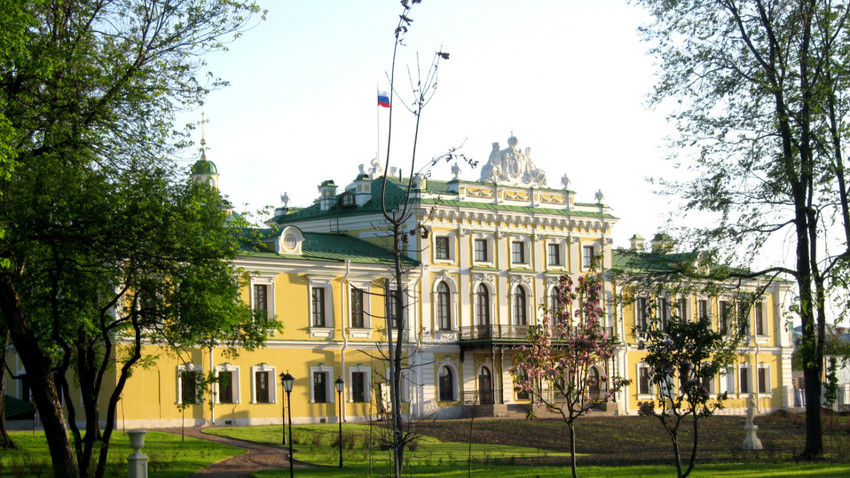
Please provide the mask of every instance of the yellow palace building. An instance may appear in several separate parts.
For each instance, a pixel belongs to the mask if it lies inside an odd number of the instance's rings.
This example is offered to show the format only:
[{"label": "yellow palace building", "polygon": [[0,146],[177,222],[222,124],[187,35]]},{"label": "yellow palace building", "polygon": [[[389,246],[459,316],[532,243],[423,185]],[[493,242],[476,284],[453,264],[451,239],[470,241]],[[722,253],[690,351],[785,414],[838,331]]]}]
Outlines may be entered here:
[{"label": "yellow palace building", "polygon": [[[403,291],[386,291],[392,258],[381,212],[382,180],[379,168],[361,169],[341,191],[331,179],[319,185],[319,199],[303,209],[279,207],[263,232],[263,249],[247,251],[233,264],[251,276],[243,297],[252,307],[282,321],[283,331],[268,339],[265,347],[228,358],[218,349],[194,350],[186,363],[150,346],[147,352],[161,356],[154,366],[137,370],[127,384],[117,411],[119,428],[138,428],[186,425],[281,424],[282,390],[278,376],[287,371],[296,379],[291,396],[294,423],[337,421],[340,399],[346,420],[363,420],[380,414],[386,389],[386,333],[388,301],[403,300],[407,365],[401,394],[407,414],[417,417],[501,416],[529,409],[529,399],[515,391],[510,371],[513,353],[526,342],[527,327],[541,321],[540,304],[548,303],[560,275],[587,273],[595,256],[601,257],[601,270],[610,270],[625,254],[640,255],[643,245],[634,240],[630,251],[613,249],[612,231],[617,222],[599,191],[593,202],[578,202],[565,175],[559,188],[547,187],[545,175],[511,136],[505,149],[496,142],[478,181],[460,181],[458,168],[449,182],[416,176],[409,194],[414,208],[407,229],[413,230],[406,251],[406,283]],[[785,323],[788,283],[774,282],[750,312],[753,333],[732,370],[714,379],[712,393],[728,391],[727,413],[744,413],[746,397],[754,396],[761,412],[791,406],[791,339]],[[653,398],[634,331],[642,319],[639,307],[616,300],[622,290],[606,279],[606,329],[623,343],[611,362],[598,364],[592,374],[617,374],[633,381],[610,402],[598,404],[599,413],[636,414],[639,401]],[[655,294],[637,298],[674,304],[691,317],[703,313],[719,317],[718,309],[736,305],[723,297],[666,297]],[[388,177],[384,197],[390,210],[406,199],[406,181]],[[191,171],[197,179],[216,186],[219,176],[214,164],[202,158]],[[224,379],[204,393],[195,378],[211,372]],[[24,380],[10,380],[9,394],[25,401],[28,397]],[[12,354],[9,366],[19,374],[26,372]],[[333,386],[337,378],[345,381],[341,395]]]}]

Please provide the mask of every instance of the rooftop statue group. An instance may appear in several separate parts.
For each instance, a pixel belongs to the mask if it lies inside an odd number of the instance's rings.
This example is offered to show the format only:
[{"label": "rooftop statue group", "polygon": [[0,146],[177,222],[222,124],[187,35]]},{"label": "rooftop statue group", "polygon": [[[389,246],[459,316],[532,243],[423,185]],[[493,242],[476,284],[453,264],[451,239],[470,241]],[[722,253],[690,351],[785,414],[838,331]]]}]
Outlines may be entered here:
[{"label": "rooftop statue group", "polygon": [[512,135],[508,140],[509,147],[501,150],[498,142],[494,142],[492,151],[487,164],[482,167],[480,181],[482,182],[541,187],[546,187],[545,172],[535,167],[530,157],[531,148],[526,148],[524,152],[518,147],[518,139]]}]

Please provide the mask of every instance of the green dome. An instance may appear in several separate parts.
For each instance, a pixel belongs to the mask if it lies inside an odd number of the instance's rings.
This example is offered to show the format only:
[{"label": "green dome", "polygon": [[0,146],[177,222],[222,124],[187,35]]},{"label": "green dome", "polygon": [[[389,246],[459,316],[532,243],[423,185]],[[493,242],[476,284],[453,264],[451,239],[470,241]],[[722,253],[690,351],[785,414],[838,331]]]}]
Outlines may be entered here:
[{"label": "green dome", "polygon": [[217,169],[214,163],[208,160],[202,158],[193,165],[191,169],[191,175],[212,174],[218,174]]}]

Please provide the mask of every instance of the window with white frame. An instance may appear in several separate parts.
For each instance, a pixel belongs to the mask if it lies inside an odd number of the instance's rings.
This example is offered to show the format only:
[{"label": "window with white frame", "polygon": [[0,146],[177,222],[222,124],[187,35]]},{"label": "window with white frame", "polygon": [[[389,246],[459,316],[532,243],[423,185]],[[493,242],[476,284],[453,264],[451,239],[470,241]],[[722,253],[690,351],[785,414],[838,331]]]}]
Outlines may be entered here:
[{"label": "window with white frame", "polygon": [[441,330],[452,330],[451,297],[451,293],[449,287],[444,281],[440,281],[437,286],[436,291],[436,295],[437,327]]},{"label": "window with white frame", "polygon": [[326,292],[326,288],[322,287],[311,287],[311,316],[312,318],[311,323],[312,327],[328,327],[327,323]]},{"label": "window with white frame", "polygon": [[762,302],[758,302],[754,305],[754,309],[756,334],[761,336],[766,335],[767,328],[765,322],[764,305]]},{"label": "window with white frame", "polygon": [[229,404],[233,404],[240,403],[239,371],[239,367],[228,364],[223,364],[215,367],[215,375],[216,381],[213,387],[216,399],[216,403]]},{"label": "window with white frame", "polygon": [[723,381],[725,389],[721,391],[731,394],[735,393],[735,384],[736,376],[734,368],[728,367],[724,375],[726,379]]},{"label": "window with white frame", "polygon": [[637,386],[638,390],[637,391],[639,395],[652,395],[652,384],[650,376],[650,370],[649,366],[643,363],[639,363],[637,367]]},{"label": "window with white frame", "polygon": [[365,321],[364,293],[362,289],[352,286],[350,290],[350,296],[349,294],[351,313],[351,328],[365,328],[366,319]]},{"label": "window with white frame", "polygon": [[434,259],[437,260],[449,261],[452,258],[450,245],[450,237],[446,236],[434,236]]},{"label": "window with white frame", "polygon": [[273,278],[268,278],[256,277],[251,279],[251,301],[252,309],[256,318],[268,321],[274,315],[274,282]]},{"label": "window with white frame", "polygon": [[637,297],[634,302],[635,312],[635,327],[640,331],[649,331],[649,325],[647,305],[647,297]]},{"label": "window with white frame", "polygon": [[320,365],[315,367],[310,367],[311,387],[311,403],[333,403],[333,389],[332,380],[333,368]]},{"label": "window with white frame", "polygon": [[456,395],[456,382],[455,377],[456,375],[450,366],[443,365],[445,366],[440,367],[438,377],[438,393],[439,401],[453,401],[457,400]]},{"label": "window with white frame", "polygon": [[390,327],[394,330],[399,330],[399,306],[401,309],[401,315],[402,319],[401,324],[402,329],[406,327],[405,316],[406,318],[406,309],[404,299],[405,294],[397,289],[387,291],[386,301],[387,315],[389,317]]},{"label": "window with white frame", "polygon": [[688,297],[680,297],[676,302],[676,313],[678,317],[682,320],[688,320]]},{"label": "window with white frame", "polygon": [[595,255],[595,250],[594,246],[590,245],[583,245],[582,248],[582,261],[581,266],[583,270],[587,270],[591,269]]},{"label": "window with white frame", "polygon": [[732,319],[733,319],[732,314],[733,309],[732,307],[732,303],[725,300],[719,301],[718,333],[727,333],[730,329],[729,325]]},{"label": "window with white frame", "polygon": [[360,365],[349,368],[349,388],[350,392],[349,397],[349,402],[357,402],[359,403],[371,401],[371,370],[367,367]]},{"label": "window with white frame", "polygon": [[697,302],[697,308],[698,318],[701,320],[710,318],[710,312],[709,301],[706,299],[699,299]]},{"label": "window with white frame", "polygon": [[702,386],[705,390],[708,395],[715,395],[715,381],[713,376],[709,375],[703,375],[701,378],[701,382]]},{"label": "window with white frame", "polygon": [[547,261],[548,265],[553,266],[562,266],[561,253],[561,245],[557,243],[547,243]]},{"label": "window with white frame", "polygon": [[750,319],[749,302],[739,302],[737,305],[737,320],[739,331],[742,335],[749,335],[750,329],[749,321]]},{"label": "window with white frame", "polygon": [[666,331],[670,320],[670,308],[669,304],[668,299],[664,297],[660,297],[658,300],[658,313],[659,325],[660,329]]},{"label": "window with white frame", "polygon": [[275,367],[265,364],[262,364],[251,367],[251,403],[259,404],[264,403],[276,403],[276,371]]},{"label": "window with white frame", "polygon": [[512,299],[514,325],[518,325],[522,326],[527,325],[528,321],[527,314],[527,295],[523,286],[518,285],[515,289]]},{"label": "window with white frame", "polygon": [[189,404],[200,403],[200,388],[202,381],[202,366],[191,364],[186,364],[177,366],[177,389],[178,393],[177,404]]},{"label": "window with white frame", "polygon": [[738,377],[739,385],[738,392],[742,394],[746,394],[751,393],[752,389],[752,378],[751,367],[747,364],[743,364],[739,366],[739,379]]},{"label": "window with white frame", "polygon": [[474,262],[483,263],[487,263],[492,262],[490,251],[490,243],[489,239],[485,238],[475,238],[473,241],[473,258]]},{"label": "window with white frame", "polygon": [[490,291],[484,283],[478,285],[475,294],[475,307],[476,325],[490,325]]},{"label": "window with white frame", "polygon": [[558,311],[560,307],[560,300],[558,294],[558,288],[554,286],[549,288],[548,299],[548,311],[550,315],[554,316]]},{"label": "window with white frame", "polygon": [[763,394],[771,394],[770,375],[770,366],[763,364],[759,364],[757,371],[757,387],[758,393]]},{"label": "window with white frame", "polygon": [[520,240],[515,240],[511,242],[512,262],[514,264],[527,264],[526,245],[524,241]]}]

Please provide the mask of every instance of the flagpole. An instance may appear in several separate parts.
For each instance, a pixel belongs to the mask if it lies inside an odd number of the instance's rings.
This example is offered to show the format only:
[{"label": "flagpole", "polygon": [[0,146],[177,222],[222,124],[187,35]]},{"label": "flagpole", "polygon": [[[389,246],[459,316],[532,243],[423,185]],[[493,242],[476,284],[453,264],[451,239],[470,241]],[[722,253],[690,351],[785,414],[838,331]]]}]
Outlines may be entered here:
[{"label": "flagpole", "polygon": [[[375,104],[376,106],[376,158],[380,165],[381,158],[380,157],[380,109],[381,107],[376,100]],[[376,96],[381,93],[378,85],[376,82]]]}]

